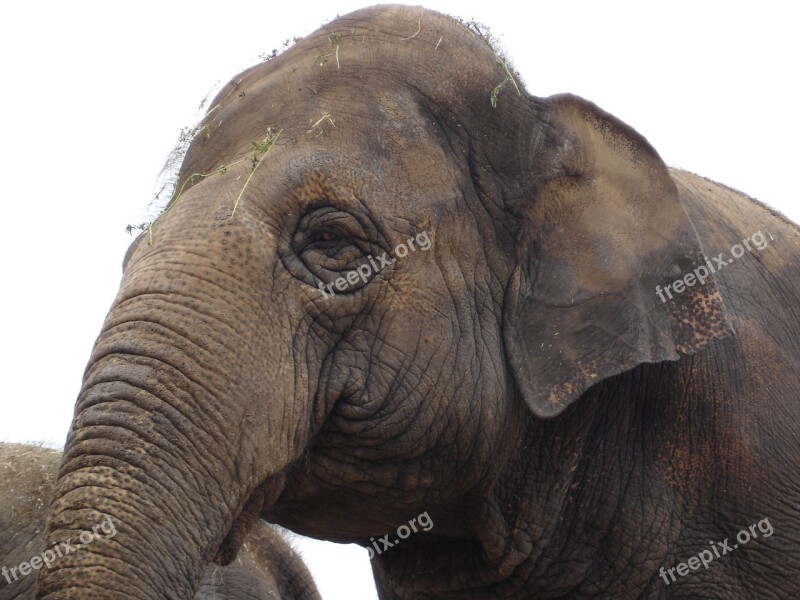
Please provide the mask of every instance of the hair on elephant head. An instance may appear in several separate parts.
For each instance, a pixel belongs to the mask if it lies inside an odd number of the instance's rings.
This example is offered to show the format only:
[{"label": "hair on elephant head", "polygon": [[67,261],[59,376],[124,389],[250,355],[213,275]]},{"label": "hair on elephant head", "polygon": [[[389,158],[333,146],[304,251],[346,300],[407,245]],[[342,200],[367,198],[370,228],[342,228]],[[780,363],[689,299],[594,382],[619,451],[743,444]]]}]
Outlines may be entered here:
[{"label": "hair on elephant head", "polygon": [[[113,521],[107,517],[101,525],[84,538],[61,540],[57,546],[45,547],[45,524],[48,502],[62,453],[45,447],[0,443],[0,563],[2,570],[0,581],[0,600],[22,600],[34,598],[36,573],[42,569],[49,569],[60,556],[81,550],[80,539],[86,539],[90,545],[102,538],[112,540],[116,533]],[[192,597],[196,600],[256,600],[268,598],[279,600],[318,600],[319,596],[310,573],[297,552],[267,523],[259,520],[251,529],[236,560],[227,566],[208,565],[204,570],[198,589]]]},{"label": "hair on elephant head", "polygon": [[[762,353],[753,358],[747,335],[763,315],[745,312],[770,300],[741,302],[732,280],[767,276],[782,279],[791,261],[749,260],[663,301],[655,291],[703,263],[707,254],[756,223],[788,231],[790,226],[747,199],[710,182],[670,170],[643,136],[589,102],[574,96],[533,97],[483,36],[454,19],[419,8],[382,5],[338,18],[282,54],[237,76],[213,101],[186,154],[170,205],[126,253],[122,283],[89,360],[58,478],[47,531],[50,542],[75,534],[105,513],[119,522],[115,545],[96,544],[61,560],[40,577],[40,597],[57,600],[92,590],[104,598],[136,581],[138,599],[187,596],[209,561],[229,562],[259,515],[311,536],[366,545],[424,511],[436,526],[411,535],[373,560],[383,597],[525,597],[609,590],[639,595],[659,578],[651,567],[692,545],[679,536],[688,514],[710,514],[697,531],[720,536],[720,507],[758,507],[721,491],[740,488],[757,443],[743,444],[739,407],[762,411],[753,394],[729,392],[752,369],[774,370],[797,359],[789,337],[760,342]],[[778,397],[792,397],[796,379],[782,378]],[[642,546],[624,536],[647,537]]]}]

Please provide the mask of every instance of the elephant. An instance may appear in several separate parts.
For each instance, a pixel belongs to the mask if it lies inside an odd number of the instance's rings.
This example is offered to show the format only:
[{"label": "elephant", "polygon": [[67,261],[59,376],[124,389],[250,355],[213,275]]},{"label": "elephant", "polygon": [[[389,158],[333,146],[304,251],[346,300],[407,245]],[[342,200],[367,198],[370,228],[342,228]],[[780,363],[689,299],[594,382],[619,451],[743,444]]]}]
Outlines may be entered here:
[{"label": "elephant", "polygon": [[[60,451],[38,446],[7,443],[0,443],[0,564],[2,571],[0,578],[0,600],[33,600],[35,577],[29,575],[37,570],[25,567],[27,575],[20,571],[19,565],[26,564],[41,569],[58,557],[58,553],[51,551],[49,555],[44,551],[44,537],[47,503],[62,455]],[[319,600],[320,597],[308,568],[297,553],[273,528],[263,521],[258,521],[251,529],[236,560],[227,566],[207,565],[198,588],[193,598],[197,600]],[[114,539],[115,531],[114,524],[108,520],[108,527],[97,529],[100,538]],[[62,553],[67,552],[63,543],[57,548]],[[34,563],[33,557],[38,557],[38,564]]]},{"label": "elephant", "polygon": [[[113,516],[118,534],[59,560],[38,577],[37,598],[188,598],[209,561],[228,564],[258,517],[312,537],[368,547],[381,599],[789,597],[800,590],[800,376],[800,240],[797,226],[739,191],[667,165],[644,136],[587,100],[566,93],[542,98],[529,93],[508,61],[476,27],[422,8],[378,5],[337,18],[277,56],[237,75],[212,101],[183,158],[174,193],[161,214],[135,239],[124,258],[121,284],[88,361],[49,511],[47,539],[51,545]],[[429,515],[430,530],[411,526],[420,514]]]}]

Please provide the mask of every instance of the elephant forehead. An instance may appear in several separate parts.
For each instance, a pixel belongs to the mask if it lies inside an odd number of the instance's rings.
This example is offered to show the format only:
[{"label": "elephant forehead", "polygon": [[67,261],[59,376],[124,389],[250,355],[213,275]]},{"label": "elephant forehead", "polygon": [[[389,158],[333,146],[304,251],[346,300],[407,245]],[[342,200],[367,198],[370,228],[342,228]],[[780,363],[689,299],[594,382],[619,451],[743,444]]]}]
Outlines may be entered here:
[{"label": "elephant forehead", "polygon": [[339,155],[361,160],[368,155],[377,161],[393,157],[402,159],[401,152],[414,148],[420,153],[430,137],[418,103],[409,91],[378,89],[358,79],[341,88],[319,89],[307,80],[294,81],[286,85],[267,77],[234,103],[213,113],[201,128],[201,134],[195,138],[182,168],[182,173],[206,173],[252,152],[254,145],[271,136],[280,136],[273,155],[278,151],[299,154],[335,152]]},{"label": "elephant forehead", "polygon": [[[280,135],[263,158],[248,189],[263,190],[257,197],[267,205],[282,206],[290,198],[302,199],[308,203],[323,199],[348,203],[360,203],[385,215],[412,216],[421,205],[449,203],[460,197],[458,165],[445,150],[447,144],[433,119],[426,116],[408,94],[393,94],[384,90],[369,91],[370,99],[360,112],[330,93],[316,95],[301,115],[276,113],[254,129],[246,110],[237,116],[242,125],[229,121],[229,130],[238,128],[249,133],[243,133],[244,144],[233,140],[226,147],[214,148],[214,132],[210,140],[201,141],[204,151],[198,154],[198,161],[183,173],[215,173],[224,165],[239,164],[226,174],[198,180],[196,188],[189,186],[184,190],[185,197],[208,194],[207,190],[229,185],[235,187],[253,171],[248,157],[252,151],[252,144],[260,141],[268,130]],[[323,189],[317,185],[322,178],[327,184]]]},{"label": "elephant forehead", "polygon": [[[475,91],[488,107],[491,89],[502,79],[494,52],[485,40],[454,19],[420,8],[389,6],[362,10],[338,19],[310,35],[276,58],[248,69],[233,79],[214,100],[187,155],[182,172],[203,172],[247,149],[269,129],[282,131],[283,137],[298,139],[328,135],[342,128],[353,136],[370,134],[377,123],[391,123],[399,129],[407,129],[398,139],[411,139],[417,133],[410,124],[419,116],[415,107],[421,101],[430,102],[452,114],[463,112],[460,104]],[[353,131],[356,123],[347,123],[348,117],[363,125],[363,132]]]}]

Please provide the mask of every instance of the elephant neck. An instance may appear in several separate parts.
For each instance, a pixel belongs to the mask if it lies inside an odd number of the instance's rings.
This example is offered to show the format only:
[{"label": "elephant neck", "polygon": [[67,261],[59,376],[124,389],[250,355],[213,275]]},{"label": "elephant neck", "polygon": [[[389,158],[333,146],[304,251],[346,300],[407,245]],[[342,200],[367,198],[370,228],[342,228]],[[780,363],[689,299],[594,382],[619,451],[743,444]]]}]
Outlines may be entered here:
[{"label": "elephant neck", "polygon": [[486,561],[483,573],[475,572],[484,583],[491,577],[494,597],[613,596],[634,591],[651,593],[663,586],[658,574],[660,566],[672,566],[669,557],[676,547],[686,514],[682,492],[652,467],[663,458],[659,442],[647,434],[653,417],[644,413],[649,399],[644,373],[649,367],[641,368],[596,385],[559,417],[547,421],[529,416],[525,435],[515,456],[490,492],[480,501],[474,524]]},{"label": "elephant neck", "polygon": [[[377,570],[418,598],[638,597],[657,596],[665,591],[660,569],[669,569],[696,553],[697,535],[719,535],[720,523],[711,523],[704,517],[703,506],[715,506],[717,510],[733,511],[725,499],[730,482],[702,464],[715,464],[707,433],[717,411],[725,410],[724,403],[713,402],[701,387],[692,385],[693,377],[708,381],[709,359],[693,357],[678,362],[643,365],[595,385],[557,418],[544,420],[528,415],[523,434],[511,456],[492,486],[455,511],[466,520],[470,534],[459,539],[443,537],[414,548],[413,542],[378,561]],[[725,527],[736,532],[734,522]]]},{"label": "elephant neck", "polygon": [[[475,525],[490,565],[498,577],[498,586],[508,588],[509,597],[648,596],[662,594],[664,583],[659,576],[660,567],[670,568],[692,553],[681,547],[687,524],[698,520],[697,500],[705,483],[698,473],[687,472],[685,464],[676,464],[677,457],[703,456],[695,441],[701,439],[703,426],[696,417],[702,397],[684,385],[657,385],[661,381],[690,381],[691,361],[640,366],[592,387],[558,418],[545,420],[530,416],[522,446],[488,496]],[[704,368],[695,363],[694,371]]]}]

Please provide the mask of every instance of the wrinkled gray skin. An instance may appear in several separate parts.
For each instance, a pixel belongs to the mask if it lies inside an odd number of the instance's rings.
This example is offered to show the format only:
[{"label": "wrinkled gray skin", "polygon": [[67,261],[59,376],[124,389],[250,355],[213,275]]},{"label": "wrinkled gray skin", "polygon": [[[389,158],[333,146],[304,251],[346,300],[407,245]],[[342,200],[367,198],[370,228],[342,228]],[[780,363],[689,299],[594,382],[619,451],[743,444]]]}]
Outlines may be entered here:
[{"label": "wrinkled gray skin", "polygon": [[[516,85],[485,40],[456,21],[415,7],[378,7],[339,18],[283,54],[238,76],[215,100],[181,167],[182,195],[128,251],[121,286],[88,363],[57,484],[46,535],[52,542],[91,526],[107,513],[118,521],[118,536],[61,560],[39,578],[39,598],[186,599],[209,560],[231,561],[256,515],[319,538],[369,544],[426,510],[434,524],[375,556],[373,566],[383,598],[787,598],[800,593],[800,247],[797,227],[742,194],[688,173],[668,169],[644,137],[591,103],[571,95],[537,98]],[[767,517],[775,534],[758,538],[667,585],[659,574]],[[769,242],[662,302],[656,292],[761,229]],[[348,273],[424,233],[432,243],[347,284]],[[253,150],[270,132],[280,135],[265,155]],[[324,297],[318,286],[342,280],[334,297]]]},{"label": "wrinkled gray skin", "polygon": [[[194,595],[194,600],[319,600],[319,596],[310,573],[300,557],[275,530],[263,521],[259,521],[251,529],[236,560],[224,567],[213,565],[207,566],[197,591]],[[9,569],[40,555],[44,549],[44,538],[46,509],[56,472],[62,456],[61,452],[36,446],[0,443],[0,566]],[[34,599],[35,575],[15,578],[9,570],[7,576],[0,573],[0,600],[17,600]],[[104,532],[113,536],[113,527]]]}]

